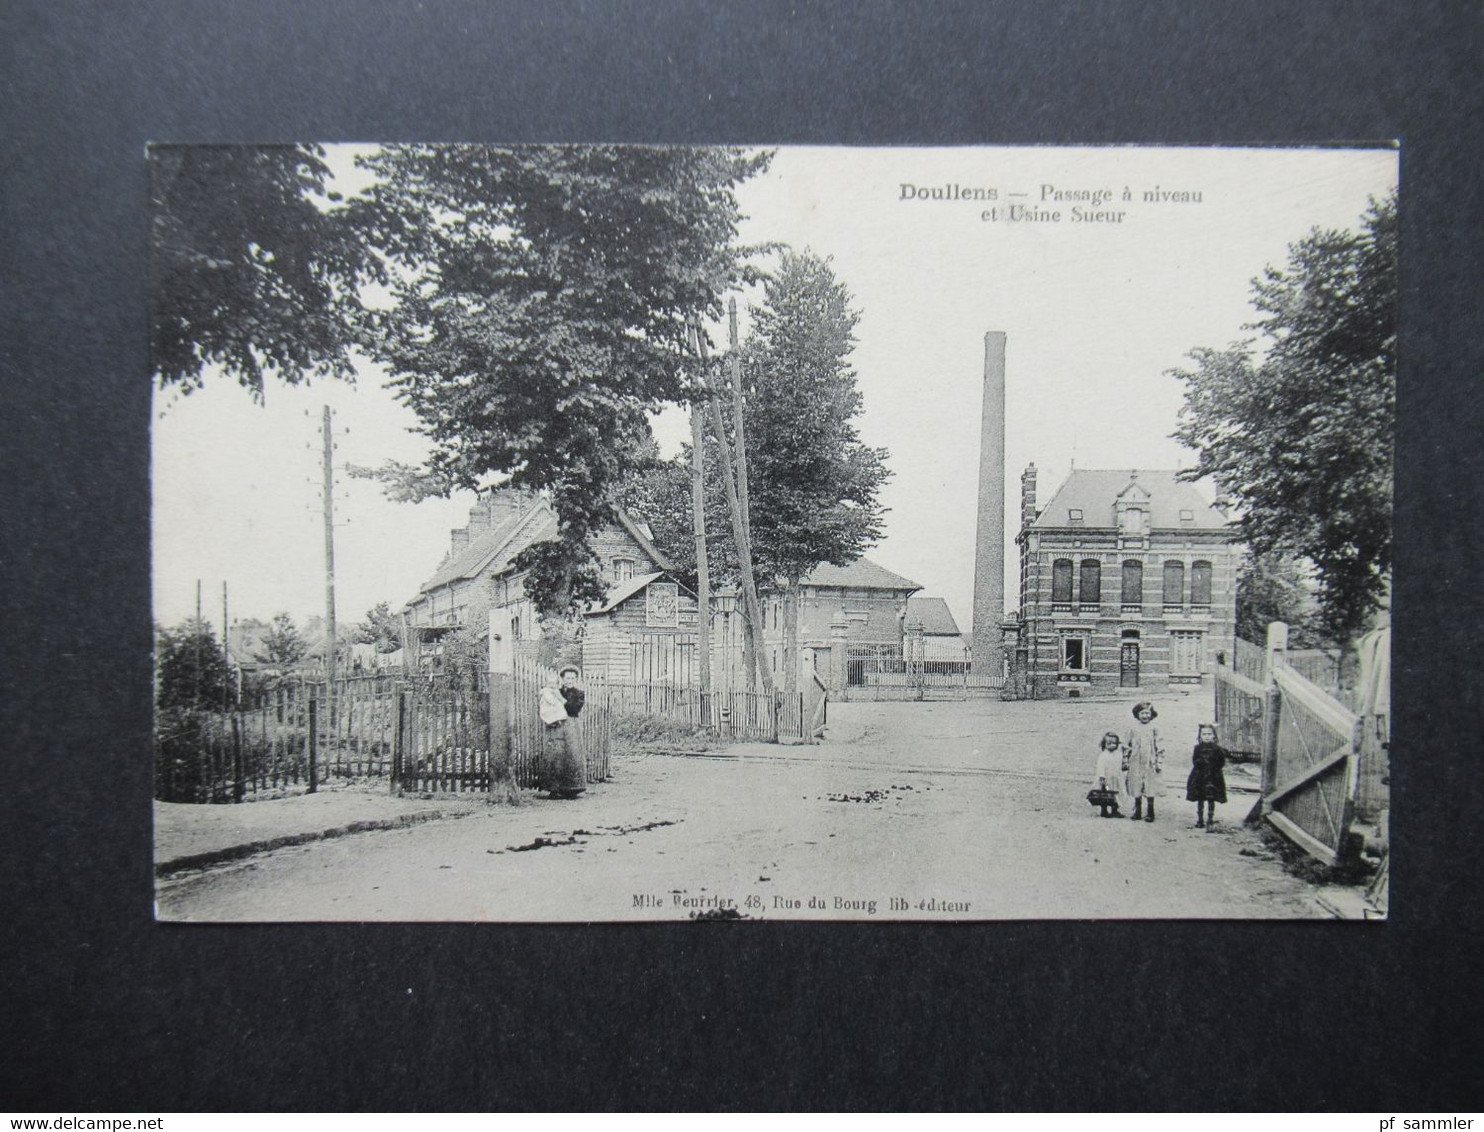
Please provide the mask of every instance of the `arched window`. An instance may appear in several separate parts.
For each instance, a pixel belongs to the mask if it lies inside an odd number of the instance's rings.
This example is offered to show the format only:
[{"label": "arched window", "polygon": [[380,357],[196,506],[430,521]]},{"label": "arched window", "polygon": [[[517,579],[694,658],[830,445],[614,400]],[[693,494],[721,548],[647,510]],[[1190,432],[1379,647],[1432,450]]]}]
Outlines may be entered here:
[{"label": "arched window", "polygon": [[1178,561],[1168,561],[1164,564],[1163,573],[1163,604],[1167,606],[1182,606],[1184,599],[1184,577],[1185,573],[1184,564]]},{"label": "arched window", "polygon": [[1053,605],[1063,605],[1070,606],[1072,599],[1074,562],[1069,559],[1058,559],[1053,562],[1052,577],[1052,599]]},{"label": "arched window", "polygon": [[1136,609],[1142,607],[1143,570],[1141,561],[1136,560],[1126,560],[1122,567],[1122,604],[1125,609]]},{"label": "arched window", "polygon": [[1138,507],[1127,507],[1122,513],[1122,534],[1127,537],[1137,537],[1144,535],[1144,511]]},{"label": "arched window", "polygon": [[1084,605],[1098,605],[1101,599],[1100,562],[1096,559],[1085,559],[1081,564],[1081,568],[1079,592],[1079,602]]},{"label": "arched window", "polygon": [[1190,600],[1192,605],[1210,606],[1212,598],[1212,564],[1207,561],[1197,561],[1192,564],[1191,573],[1191,595]]}]

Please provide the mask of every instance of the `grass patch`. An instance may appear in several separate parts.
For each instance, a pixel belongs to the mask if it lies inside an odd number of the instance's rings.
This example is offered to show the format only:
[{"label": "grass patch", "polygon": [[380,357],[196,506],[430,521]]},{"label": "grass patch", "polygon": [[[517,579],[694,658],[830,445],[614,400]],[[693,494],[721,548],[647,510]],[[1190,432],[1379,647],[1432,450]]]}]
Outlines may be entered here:
[{"label": "grass patch", "polygon": [[724,741],[708,730],[661,716],[635,713],[615,716],[613,722],[613,736],[621,751],[702,751],[714,749],[724,745]]}]

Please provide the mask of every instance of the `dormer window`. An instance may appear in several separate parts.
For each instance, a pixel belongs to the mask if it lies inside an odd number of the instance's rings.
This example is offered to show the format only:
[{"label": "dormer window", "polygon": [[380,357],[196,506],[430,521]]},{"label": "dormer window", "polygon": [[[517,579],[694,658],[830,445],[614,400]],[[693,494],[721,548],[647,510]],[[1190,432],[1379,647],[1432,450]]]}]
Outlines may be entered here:
[{"label": "dormer window", "polygon": [[1122,510],[1121,519],[1121,532],[1125,537],[1134,538],[1142,537],[1145,532],[1145,513],[1143,509],[1138,507],[1128,507]]},{"label": "dormer window", "polygon": [[1080,508],[1069,508],[1068,513],[1069,522],[1074,525],[1081,525],[1084,520],[1084,511]]},{"label": "dormer window", "polygon": [[1179,514],[1179,519],[1182,524],[1189,523],[1193,523],[1195,519],[1194,509],[1180,509]]}]

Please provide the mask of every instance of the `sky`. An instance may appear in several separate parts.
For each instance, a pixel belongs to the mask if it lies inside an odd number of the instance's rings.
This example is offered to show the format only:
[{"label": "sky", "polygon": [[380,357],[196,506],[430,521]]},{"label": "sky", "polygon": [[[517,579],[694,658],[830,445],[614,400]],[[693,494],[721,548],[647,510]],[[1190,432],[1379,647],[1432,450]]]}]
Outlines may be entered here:
[{"label": "sky", "polygon": [[[1043,506],[1072,467],[1161,469],[1191,466],[1195,457],[1169,437],[1177,426],[1183,385],[1170,374],[1196,346],[1222,347],[1249,334],[1251,280],[1314,227],[1355,228],[1369,200],[1395,187],[1399,160],[1392,149],[890,148],[784,147],[766,174],[740,187],[744,243],[777,241],[829,257],[860,314],[853,363],[865,403],[858,425],[864,443],[888,449],[892,479],[884,489],[885,537],[867,556],[947,600],[963,631],[970,631],[985,332],[1006,333],[1006,515],[1018,515],[1020,472],[1035,461]],[[332,409],[335,466],[418,460],[427,449],[414,418],[384,386],[386,374],[365,362],[354,385],[326,379],[306,388],[270,382],[261,406],[231,380],[208,374],[206,387],[189,395],[157,392],[153,430],[154,616],[171,625],[195,611],[198,580],[205,616],[220,625],[224,582],[230,620],[288,612],[300,621],[326,608],[322,496],[322,409]],[[465,524],[471,496],[406,504],[387,502],[375,483],[337,475],[334,497],[337,621],[353,624],[380,600],[397,607],[412,598],[448,550],[449,530]],[[662,447],[672,453],[689,433],[683,413],[667,411],[654,422]],[[1006,532],[1006,605],[1016,605],[1012,529]],[[756,293],[739,296],[744,337]],[[336,168],[350,168],[352,149],[331,147]]]}]

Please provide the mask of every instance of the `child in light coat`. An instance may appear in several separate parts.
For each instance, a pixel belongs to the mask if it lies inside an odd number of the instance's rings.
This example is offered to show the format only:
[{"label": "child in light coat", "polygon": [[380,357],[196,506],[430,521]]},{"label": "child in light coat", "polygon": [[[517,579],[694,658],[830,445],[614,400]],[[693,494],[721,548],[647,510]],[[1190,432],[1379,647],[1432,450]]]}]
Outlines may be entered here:
[{"label": "child in light coat", "polygon": [[[1127,793],[1135,799],[1131,820],[1155,821],[1155,799],[1160,790],[1163,755],[1163,751],[1158,730],[1152,725],[1157,713],[1150,702],[1142,702],[1134,706],[1133,713],[1136,724],[1129,732],[1124,743]],[[1147,803],[1147,813],[1143,811]]]},{"label": "child in light coat", "polygon": [[1120,737],[1116,732],[1110,731],[1104,734],[1100,742],[1092,793],[1089,794],[1089,800],[1100,807],[1100,817],[1122,817],[1119,800],[1124,788]]}]

